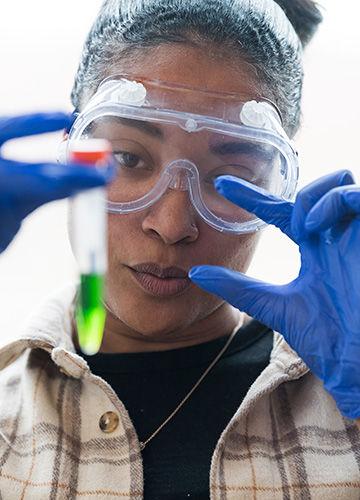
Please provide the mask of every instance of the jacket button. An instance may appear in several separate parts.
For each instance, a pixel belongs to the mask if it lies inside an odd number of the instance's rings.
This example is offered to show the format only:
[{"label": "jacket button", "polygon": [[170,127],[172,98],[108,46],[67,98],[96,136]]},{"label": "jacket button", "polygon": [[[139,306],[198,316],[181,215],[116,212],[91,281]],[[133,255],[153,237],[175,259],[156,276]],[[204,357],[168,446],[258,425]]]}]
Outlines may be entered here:
[{"label": "jacket button", "polygon": [[102,431],[106,433],[110,433],[114,432],[117,428],[119,424],[119,418],[117,414],[114,412],[110,411],[105,413],[100,417],[99,424],[99,426]]}]

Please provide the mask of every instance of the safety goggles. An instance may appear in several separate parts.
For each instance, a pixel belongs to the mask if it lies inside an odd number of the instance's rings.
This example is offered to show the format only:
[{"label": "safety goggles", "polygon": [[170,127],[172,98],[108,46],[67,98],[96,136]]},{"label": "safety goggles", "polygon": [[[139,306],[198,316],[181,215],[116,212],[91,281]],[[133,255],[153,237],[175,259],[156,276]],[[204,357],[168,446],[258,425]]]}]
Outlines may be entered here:
[{"label": "safety goggles", "polygon": [[117,167],[117,177],[107,188],[107,211],[114,214],[127,214],[148,209],[170,190],[187,191],[193,207],[202,219],[216,230],[237,234],[254,232],[266,223],[228,201],[215,190],[214,181],[219,175],[231,175],[247,181],[278,197],[291,200],[295,192],[298,176],[298,163],[296,150],[282,127],[280,114],[274,104],[263,99],[259,102],[235,94],[211,92],[170,83],[126,75],[109,77],[102,82],[96,92],[74,122],[64,147],[64,160],[73,141],[86,140],[96,138],[105,139],[110,142]]}]

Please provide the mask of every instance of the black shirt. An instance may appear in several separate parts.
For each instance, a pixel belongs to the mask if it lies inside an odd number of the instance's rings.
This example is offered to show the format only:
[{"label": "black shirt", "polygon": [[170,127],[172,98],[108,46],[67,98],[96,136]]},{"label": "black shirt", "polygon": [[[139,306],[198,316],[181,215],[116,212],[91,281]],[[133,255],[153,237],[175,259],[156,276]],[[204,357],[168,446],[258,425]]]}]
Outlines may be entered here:
[{"label": "black shirt", "polygon": [[[273,332],[253,319],[238,331],[226,352],[181,409],[170,421],[146,446],[142,453],[144,469],[144,500],[167,499],[209,499],[209,477],[211,458],[219,437],[240,405],[250,386],[268,364],[273,340]],[[107,381],[112,387],[127,409],[141,441],[145,441],[171,413],[190,390],[225,344],[229,337],[224,337],[200,345],[160,352],[132,353],[99,353],[93,356],[87,356],[77,351],[88,363],[92,372]]]}]

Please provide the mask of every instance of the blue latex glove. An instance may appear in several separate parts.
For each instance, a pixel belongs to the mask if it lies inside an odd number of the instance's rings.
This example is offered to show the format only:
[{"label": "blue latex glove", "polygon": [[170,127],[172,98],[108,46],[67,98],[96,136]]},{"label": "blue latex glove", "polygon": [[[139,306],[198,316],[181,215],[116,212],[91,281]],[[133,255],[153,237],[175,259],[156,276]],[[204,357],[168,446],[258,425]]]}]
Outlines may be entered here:
[{"label": "blue latex glove", "polygon": [[360,187],[354,185],[354,179],[349,171],[341,171],[321,178],[300,191],[294,204],[269,195],[245,182],[229,176],[219,177],[215,182],[217,190],[229,200],[255,214],[266,222],[277,226],[300,247],[301,265],[299,276],[289,284],[278,286],[255,280],[240,273],[216,266],[198,266],[191,269],[189,275],[192,281],[208,292],[214,293],[241,310],[282,334],[288,343],[323,382],[325,387],[335,400],[339,409],[345,417],[354,419],[360,417]]},{"label": "blue latex glove", "polygon": [[[48,202],[70,196],[81,190],[103,185],[111,179],[115,173],[113,165],[106,168],[101,172],[82,165],[67,165],[48,163],[30,164],[6,159],[0,155],[0,252],[6,249],[18,231],[24,218],[40,206]],[[64,129],[71,125],[72,116],[62,113],[35,114],[5,118],[0,118],[0,148],[6,142],[12,139]]]}]

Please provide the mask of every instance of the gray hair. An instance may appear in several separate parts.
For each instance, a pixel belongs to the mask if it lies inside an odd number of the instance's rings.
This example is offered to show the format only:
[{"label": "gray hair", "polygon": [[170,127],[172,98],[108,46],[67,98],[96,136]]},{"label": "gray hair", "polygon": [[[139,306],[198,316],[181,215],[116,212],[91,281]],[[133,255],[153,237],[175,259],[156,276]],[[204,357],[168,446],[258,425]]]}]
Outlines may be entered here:
[{"label": "gray hair", "polygon": [[310,0],[249,0],[105,0],[86,40],[71,96],[74,107],[80,110],[95,91],[102,79],[108,76],[110,68],[123,59],[129,58],[139,51],[164,44],[189,43],[205,47],[210,42],[223,51],[229,49],[229,55],[234,58],[239,57],[251,63],[257,72],[259,79],[266,89],[269,98],[276,103],[282,114],[285,128],[290,136],[294,135],[300,125],[302,87],[303,79],[302,48],[311,38],[323,18],[315,3]]}]

